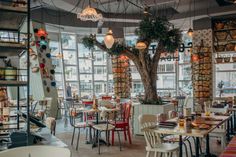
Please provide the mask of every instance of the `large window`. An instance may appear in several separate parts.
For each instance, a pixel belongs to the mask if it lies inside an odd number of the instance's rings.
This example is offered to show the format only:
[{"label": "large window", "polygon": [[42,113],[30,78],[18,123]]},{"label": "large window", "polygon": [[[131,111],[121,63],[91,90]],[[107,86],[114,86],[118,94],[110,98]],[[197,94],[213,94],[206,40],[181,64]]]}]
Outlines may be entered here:
[{"label": "large window", "polygon": [[[96,94],[97,95],[109,93],[113,93],[113,86],[112,65],[110,56],[105,52],[102,51],[98,48],[91,50],[86,49],[81,42],[81,36],[76,34],[67,33],[63,33],[59,34],[55,33],[48,33],[51,35],[50,46],[52,55],[53,63],[55,66],[55,75],[60,96],[64,96],[62,92],[65,86],[69,84],[72,88],[73,94],[77,94],[81,96],[84,96]],[[167,60],[161,60],[158,67],[157,74],[157,91],[160,96],[174,96],[177,94],[192,94],[191,72],[190,57],[190,52],[186,48],[186,52],[180,53],[179,54],[180,59],[178,63],[175,59]],[[136,67],[131,60],[130,62],[130,67],[131,71],[132,83],[131,95],[134,96],[145,93],[141,79],[141,78]],[[137,39],[137,37],[133,35],[126,35],[125,38],[126,44],[130,46],[135,46]],[[227,80],[228,77],[224,77],[226,78],[222,78],[225,83],[225,87],[232,87],[233,84],[228,85],[229,79]],[[230,79],[234,79],[235,75],[231,71],[227,76],[230,76]],[[185,36],[183,37],[185,43],[191,42],[191,40]],[[63,54],[63,59],[58,58],[56,57],[59,52]],[[103,41],[104,36],[97,36],[98,41]]]}]

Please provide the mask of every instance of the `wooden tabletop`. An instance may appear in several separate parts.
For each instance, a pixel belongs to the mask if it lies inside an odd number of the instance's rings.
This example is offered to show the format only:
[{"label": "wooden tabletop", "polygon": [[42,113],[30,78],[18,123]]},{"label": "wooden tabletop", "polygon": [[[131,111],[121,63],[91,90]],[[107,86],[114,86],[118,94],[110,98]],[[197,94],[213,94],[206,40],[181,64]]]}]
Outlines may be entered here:
[{"label": "wooden tabletop", "polygon": [[[204,137],[211,132],[219,125],[220,125],[226,121],[231,117],[229,116],[213,116],[211,117],[217,119],[218,120],[214,121],[211,122],[212,126],[208,129],[199,129],[191,128],[187,133],[187,129],[186,131],[185,127],[175,126],[177,127],[169,128],[159,127],[158,125],[154,127],[150,128],[147,129],[150,130],[151,130],[161,134],[170,134],[186,136],[199,137]],[[171,121],[175,121],[178,119],[174,118],[176,119],[169,120]],[[220,122],[219,119],[222,119]],[[208,123],[207,121],[205,124]],[[208,116],[210,117],[212,116]]]}]

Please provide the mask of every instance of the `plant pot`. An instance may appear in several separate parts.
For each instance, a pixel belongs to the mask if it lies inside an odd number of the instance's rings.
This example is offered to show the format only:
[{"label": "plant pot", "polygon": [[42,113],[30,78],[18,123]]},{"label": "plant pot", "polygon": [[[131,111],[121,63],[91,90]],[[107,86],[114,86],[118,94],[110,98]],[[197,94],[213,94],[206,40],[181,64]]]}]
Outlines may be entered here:
[{"label": "plant pot", "polygon": [[5,78],[5,68],[2,68],[1,66],[0,71],[0,80],[4,80]]},{"label": "plant pot", "polygon": [[224,31],[220,31],[222,32],[215,32],[215,37],[216,35],[217,40],[221,41],[225,41],[227,37],[228,33]]},{"label": "plant pot", "polygon": [[225,45],[216,45],[218,46],[214,46],[216,52],[220,52],[225,51]]},{"label": "plant pot", "polygon": [[13,67],[5,67],[5,80],[17,80],[17,68]]},{"label": "plant pot", "polygon": [[226,46],[226,51],[234,51],[235,47],[235,44],[231,43],[228,43]]},{"label": "plant pot", "polygon": [[217,22],[219,23],[215,23],[215,29],[218,30],[224,29],[225,24],[221,22]]}]

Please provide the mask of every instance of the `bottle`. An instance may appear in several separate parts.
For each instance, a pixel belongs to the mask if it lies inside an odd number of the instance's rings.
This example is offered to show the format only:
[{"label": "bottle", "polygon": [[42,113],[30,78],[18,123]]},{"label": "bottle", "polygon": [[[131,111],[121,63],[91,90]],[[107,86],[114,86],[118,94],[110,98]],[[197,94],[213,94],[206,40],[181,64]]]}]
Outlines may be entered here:
[{"label": "bottle", "polygon": [[99,109],[98,108],[98,101],[95,95],[93,97],[93,104],[92,108],[95,110]]}]

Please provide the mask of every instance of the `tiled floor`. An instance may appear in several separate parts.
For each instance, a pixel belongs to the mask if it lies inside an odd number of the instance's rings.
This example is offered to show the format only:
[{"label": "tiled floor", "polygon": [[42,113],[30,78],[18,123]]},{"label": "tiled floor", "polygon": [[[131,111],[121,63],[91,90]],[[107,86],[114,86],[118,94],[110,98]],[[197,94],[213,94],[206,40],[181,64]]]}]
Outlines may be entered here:
[{"label": "tiled floor", "polygon": [[[129,145],[127,141],[125,143],[123,137],[122,140],[122,151],[119,150],[118,140],[117,142],[116,140],[115,146],[111,146],[109,147],[105,146],[101,146],[101,153],[99,156],[97,148],[92,149],[90,144],[85,144],[85,134],[83,133],[81,134],[79,148],[77,152],[75,148],[77,135],[76,133],[74,144],[72,147],[70,143],[72,135],[72,129],[69,124],[64,125],[64,121],[60,120],[57,123],[57,129],[56,136],[60,139],[67,144],[72,153],[72,157],[96,157],[100,156],[105,157],[144,157],[146,156],[145,145],[146,145],[145,140],[143,136],[133,136],[132,140],[133,144]],[[217,143],[215,139],[212,139],[210,142],[211,150],[214,154],[219,155],[222,150],[220,145],[218,144]],[[202,146],[204,149],[204,140]],[[184,156],[186,156],[185,154],[184,152]]]}]

